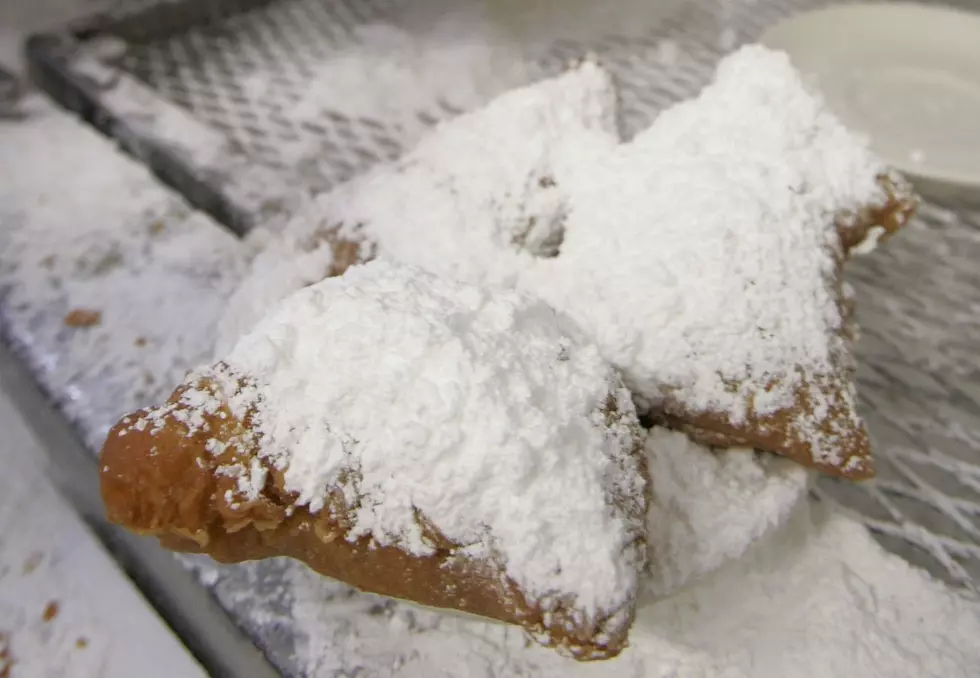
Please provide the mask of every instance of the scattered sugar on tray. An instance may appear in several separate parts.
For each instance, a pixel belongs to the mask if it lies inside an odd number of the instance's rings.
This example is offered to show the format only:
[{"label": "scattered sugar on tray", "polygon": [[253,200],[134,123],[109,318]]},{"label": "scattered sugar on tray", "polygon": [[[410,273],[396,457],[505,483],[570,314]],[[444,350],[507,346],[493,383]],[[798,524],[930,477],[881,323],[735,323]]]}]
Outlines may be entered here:
[{"label": "scattered sugar on tray", "polygon": [[[874,179],[883,169],[861,139],[850,134],[803,85],[785,55],[756,46],[741,49],[721,62],[715,81],[697,99],[672,107],[629,144],[616,145],[595,136],[589,144],[570,146],[555,178],[570,197],[561,257],[540,261],[526,276],[523,284],[582,323],[646,404],[657,405],[668,395],[693,411],[726,411],[734,423],[744,420],[750,408],[762,416],[791,405],[801,372],[812,382],[835,375],[835,358],[844,350],[838,334],[841,321],[834,289],[836,245],[834,214],[885,198]],[[814,388],[813,407],[825,406]]]},{"label": "scattered sugar on tray", "polygon": [[808,491],[810,472],[793,461],[748,449],[711,450],[693,442],[684,434],[656,427],[648,435],[645,447],[652,486],[652,501],[647,516],[650,577],[645,581],[648,592],[659,599],[699,579],[728,562],[743,555],[753,543],[782,526]]},{"label": "scattered sugar on tray", "polygon": [[[395,601],[386,602],[383,616],[374,612],[382,598],[359,593],[298,566],[288,568],[293,615],[302,630],[296,648],[301,667],[310,678],[323,678],[359,671],[383,678],[431,678],[435,676],[525,676],[529,678],[597,678],[610,675],[660,678],[872,678],[971,677],[980,660],[980,602],[950,590],[886,551],[854,520],[801,502],[788,512],[782,524],[745,551],[744,555],[660,602],[640,606],[628,649],[613,661],[578,665],[527,643],[518,629],[423,609]],[[684,514],[697,514],[694,503],[718,506],[729,482],[741,483],[718,473],[697,490],[676,495]],[[677,553],[678,562],[695,562],[696,555]],[[671,548],[690,549],[694,542],[676,541]]]},{"label": "scattered sugar on tray", "polygon": [[[0,286],[4,291],[4,326],[9,341],[27,348],[46,392],[65,396],[58,401],[68,417],[84,428],[79,433],[91,448],[98,449],[113,422],[123,413],[164,399],[172,386],[211,350],[215,322],[244,270],[239,240],[189,207],[136,160],[130,158],[85,123],[35,95],[23,98],[24,118],[0,127],[0,222]],[[102,312],[102,323],[83,332],[66,333],[62,319],[71,308],[96,308]]]},{"label": "scattered sugar on tray", "polygon": [[668,39],[664,39],[657,43],[656,53],[657,57],[661,64],[668,66],[674,66],[677,62],[679,49],[677,43]]},{"label": "scattered sugar on tray", "polygon": [[[244,334],[277,302],[293,291],[322,280],[330,269],[334,257],[330,247],[319,247],[309,252],[303,251],[301,243],[291,234],[278,234],[274,236],[268,232],[259,230],[249,235],[250,242],[260,248],[250,264],[250,270],[230,297],[217,328],[217,338],[215,344],[215,356],[224,356]],[[314,218],[311,213],[308,217],[311,223]]]},{"label": "scattered sugar on tray", "polygon": [[[305,87],[301,99],[285,113],[291,120],[321,122],[325,110],[356,118],[363,117],[391,125],[400,125],[416,136],[425,129],[424,120],[446,116],[446,109],[465,110],[480,104],[501,91],[527,82],[528,63],[515,55],[519,48],[482,21],[476,20],[466,12],[451,11],[434,15],[434,20],[421,27],[398,26],[387,23],[362,24],[352,29],[350,45],[334,52],[330,59],[317,66],[310,86]],[[278,84],[269,80],[267,73],[259,73],[259,79],[248,85],[258,96],[268,96],[261,88],[275,88]]]},{"label": "scattered sugar on tray", "polygon": [[[618,609],[637,590],[636,568],[644,556],[633,542],[641,530],[643,479],[630,452],[639,430],[628,393],[594,347],[582,341],[577,328],[547,306],[512,292],[447,281],[417,269],[376,261],[292,294],[243,338],[225,360],[224,383],[234,390],[246,382],[262,456],[284,472],[286,490],[298,494],[297,504],[321,511],[330,488],[340,488],[359,503],[348,539],[368,536],[381,545],[395,545],[419,556],[434,550],[422,534],[418,512],[447,538],[473,553],[497,559],[531,600],[543,600],[555,592],[570,591],[590,617]],[[611,397],[619,414],[608,415]]]},{"label": "scattered sugar on tray", "polygon": [[[617,0],[614,13],[590,0],[496,0],[490,1],[426,0],[422,9],[406,13],[403,6],[379,15],[368,12],[368,18],[333,36],[326,58],[315,57],[309,60],[300,97],[295,96],[295,80],[282,78],[278,69],[258,68],[243,79],[242,94],[255,103],[274,99],[293,103],[283,108],[283,117],[294,124],[301,136],[304,124],[324,125],[325,120],[347,119],[339,130],[357,130],[363,120],[369,123],[368,143],[380,129],[407,147],[435,121],[457,112],[474,109],[508,88],[520,86],[541,76],[542,65],[562,41],[577,41],[598,35],[640,35],[682,5],[685,0]],[[309,157],[312,142],[297,143],[286,152],[295,158]]]}]

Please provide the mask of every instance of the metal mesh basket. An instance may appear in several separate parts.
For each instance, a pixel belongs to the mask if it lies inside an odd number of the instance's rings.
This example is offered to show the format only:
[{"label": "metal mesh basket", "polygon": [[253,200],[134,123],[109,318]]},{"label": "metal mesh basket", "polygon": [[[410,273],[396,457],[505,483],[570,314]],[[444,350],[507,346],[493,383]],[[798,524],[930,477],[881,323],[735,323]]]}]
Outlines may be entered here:
[{"label": "metal mesh basket", "polygon": [[[782,17],[824,4],[821,0],[714,0],[707,2],[646,3],[646,15],[631,2],[629,27],[574,22],[544,39],[512,29],[509,52],[488,46],[488,58],[506,61],[506,76],[462,97],[451,89],[422,88],[415,105],[373,113],[344,100],[351,90],[338,89],[332,100],[330,76],[339,59],[362,58],[393,61],[386,50],[427,43],[433,23],[455,16],[486,22],[495,30],[515,28],[514,3],[375,0],[239,0],[158,3],[129,0],[87,26],[80,36],[113,34],[127,42],[118,64],[125,74],[148,86],[162,102],[187,110],[193,120],[221,133],[245,161],[228,170],[232,178],[254,165],[264,167],[288,185],[319,191],[400,153],[428,127],[513,84],[559,71],[569,60],[590,52],[596,54],[617,78],[621,94],[623,131],[628,136],[645,126],[664,107],[695,92],[707,82],[719,57]],[[980,582],[980,350],[970,338],[980,336],[980,277],[974,263],[980,259],[980,216],[926,204],[920,219],[879,253],[853,265],[849,280],[857,287],[863,338],[859,346],[859,389],[881,470],[877,481],[860,486],[822,479],[815,494],[855,511],[887,548],[955,585],[976,590]],[[440,60],[460,55],[448,48],[443,55],[433,51],[420,60],[437,71]],[[395,26],[401,43],[375,39],[383,26]],[[365,88],[377,86],[365,70]],[[172,147],[180,146],[179,132],[173,132]]]}]

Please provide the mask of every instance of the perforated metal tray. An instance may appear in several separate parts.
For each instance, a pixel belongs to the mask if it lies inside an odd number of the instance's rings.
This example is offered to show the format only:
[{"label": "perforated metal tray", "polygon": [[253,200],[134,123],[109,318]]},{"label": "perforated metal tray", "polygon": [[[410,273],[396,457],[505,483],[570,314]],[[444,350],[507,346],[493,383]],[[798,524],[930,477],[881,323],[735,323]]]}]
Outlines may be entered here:
[{"label": "perforated metal tray", "polygon": [[[719,57],[731,48],[757,38],[766,26],[795,12],[827,4],[819,0],[711,0],[707,2],[612,3],[607,12],[623,11],[626,21],[596,20],[582,2],[570,1],[560,13],[550,8],[532,22],[516,0],[277,0],[239,0],[168,2],[134,0],[115,4],[97,18],[57,35],[34,36],[28,50],[35,78],[49,93],[119,140],[196,204],[240,232],[287,214],[302,193],[322,190],[402,151],[428,127],[511,84],[557,72],[571,59],[592,51],[613,72],[620,88],[623,132],[629,136],[645,126],[664,106],[694,93],[707,82]],[[858,291],[858,319],[864,332],[859,347],[859,392],[878,458],[879,478],[861,486],[822,479],[814,493],[823,500],[837,502],[858,515],[884,546],[953,585],[975,591],[980,587],[980,271],[980,214],[950,205],[924,204],[919,219],[884,249],[851,265],[848,278]],[[450,17],[508,31],[512,52],[503,56],[507,77],[489,78],[481,91],[460,96],[437,88],[408,108],[370,113],[346,100],[341,87],[331,101],[331,75],[339,59],[376,58],[382,64],[393,43],[377,39],[379,26],[393,26],[412,45],[432,44],[431,58],[417,62],[450,67],[458,51],[437,49],[433,28]],[[267,649],[276,639],[256,638]],[[966,0],[959,5],[978,9],[977,3]],[[278,663],[289,672],[288,658]]]}]

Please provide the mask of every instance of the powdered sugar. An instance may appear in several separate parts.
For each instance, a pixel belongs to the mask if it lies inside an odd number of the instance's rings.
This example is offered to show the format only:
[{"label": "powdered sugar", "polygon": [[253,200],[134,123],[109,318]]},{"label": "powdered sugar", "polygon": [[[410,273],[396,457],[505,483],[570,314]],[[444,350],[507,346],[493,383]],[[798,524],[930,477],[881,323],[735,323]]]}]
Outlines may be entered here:
[{"label": "powdered sugar", "polygon": [[282,239],[271,243],[254,261],[252,274],[230,302],[218,344],[220,353],[288,292],[322,278],[333,261],[328,242],[307,253],[315,233],[330,230],[338,237],[364,243],[362,255],[375,248],[379,256],[418,266],[459,281],[507,283],[537,255],[553,255],[561,241],[565,208],[565,193],[554,183],[552,167],[557,150],[590,131],[615,138],[615,91],[608,74],[592,62],[586,62],[561,77],[507,93],[483,109],[444,123],[399,162],[385,165],[316,199],[288,225]]},{"label": "powdered sugar", "polygon": [[74,678],[128,678],[137,674],[150,678],[202,678],[206,675],[159,617],[65,498],[58,492],[48,473],[56,460],[55,475],[63,481],[80,484],[79,465],[59,457],[47,459],[47,454],[57,454],[35,439],[27,425],[16,412],[11,398],[20,396],[21,383],[15,379],[7,382],[7,357],[0,368],[0,429],[4,433],[0,448],[0,542],[0,676],[7,678],[41,678],[67,676]]},{"label": "powdered sugar", "polygon": [[[476,20],[465,11],[451,11],[439,15],[428,25],[415,30],[386,23],[365,24],[353,27],[349,46],[336,52],[320,65],[302,97],[288,113],[290,119],[320,123],[325,110],[353,117],[365,117],[403,128],[409,138],[418,136],[428,128],[427,121],[444,117],[447,110],[465,110],[485,101],[502,90],[525,83],[528,79],[526,62],[513,54],[518,47],[484,21]],[[279,84],[265,72],[259,72],[245,83],[247,90],[254,98],[267,97]]]},{"label": "powdered sugar", "polygon": [[[441,615],[409,612],[409,606],[393,605],[372,596],[350,595],[348,591],[314,576],[297,566],[291,569],[297,595],[303,597],[304,605],[296,604],[295,615],[276,618],[259,596],[253,580],[240,584],[239,619],[278,619],[265,637],[279,640],[284,627],[291,630],[300,624],[299,635],[309,632],[316,642],[302,641],[299,653],[313,675],[331,675],[321,664],[332,661],[352,675],[358,665],[366,667],[365,675],[383,675],[397,670],[403,675],[419,674],[431,676],[443,671],[457,675],[490,673],[499,669],[505,675],[537,673],[563,676],[576,673],[579,667],[568,667],[567,663],[548,665],[547,653],[536,653],[536,658],[528,660],[523,645],[523,634],[498,627],[474,630],[474,625]],[[968,252],[967,239],[974,230],[950,216],[950,227],[943,237],[916,235],[918,246],[904,248],[897,244],[874,267],[861,269],[866,280],[878,281],[864,287],[866,297],[874,296],[876,304],[861,310],[887,317],[890,321],[877,323],[886,340],[892,343],[891,359],[898,362],[897,351],[901,351],[903,359],[910,362],[897,364],[896,370],[907,364],[927,365],[941,374],[935,378],[944,379],[955,372],[965,376],[975,365],[972,345],[954,341],[965,336],[948,325],[950,314],[959,315],[961,322],[972,323],[976,317],[969,313],[970,288],[963,257],[957,257],[957,246]],[[964,608],[956,606],[954,598],[931,591],[938,601],[929,607],[928,615],[918,627],[913,619],[906,620],[902,632],[925,644],[938,637],[939,646],[947,642],[953,646],[950,655],[962,657],[961,675],[977,664],[976,653],[970,654],[970,639],[977,637],[973,624],[956,625],[964,616]],[[928,435],[940,451],[954,448],[954,453],[967,454],[971,451],[950,441],[955,437],[971,435],[968,411],[954,411],[959,417],[933,420],[934,411],[918,412],[915,405],[904,402],[897,410],[893,395],[896,384],[916,384],[902,379],[902,371],[886,386],[890,393],[872,393],[890,418],[897,422],[914,409],[922,418],[909,428],[930,423]],[[643,654],[656,659],[643,666],[648,675],[692,675],[695,666],[699,675],[719,675],[721,671],[705,652],[637,634],[633,644],[643,648]],[[891,583],[892,595],[904,596],[888,607],[893,612],[901,606],[914,611],[923,595],[921,578],[917,576],[910,582],[908,577],[895,578]],[[923,655],[918,648],[911,656],[886,648],[880,673],[893,667],[886,662],[908,661],[892,673],[926,675],[918,659]],[[726,624],[736,628],[745,619],[728,614],[732,611],[719,603],[704,606],[705,618],[723,618],[722,633],[726,633]],[[80,364],[86,364],[88,353],[59,353],[56,368],[58,375],[69,374]],[[833,649],[843,655],[841,648],[853,648],[855,639],[866,637],[849,618],[839,631],[843,641]],[[743,652],[743,657],[755,657],[764,652],[780,653],[783,635],[752,639],[771,643],[767,648],[754,644]],[[877,592],[882,589],[877,579],[885,569],[878,566],[884,559],[876,555],[863,570]],[[776,585],[762,587],[760,579],[754,579],[745,597],[765,598]],[[821,574],[833,573],[835,561],[826,559],[825,555],[813,560],[813,567]],[[141,307],[159,317],[159,311],[156,296],[141,295]],[[109,414],[95,417],[96,425],[107,421],[122,405],[117,399],[114,407],[92,408],[97,413],[106,410]],[[130,344],[133,333],[128,331],[119,336],[123,340],[103,351],[109,360],[123,343]],[[907,429],[882,421],[878,430],[885,429],[907,441]],[[832,541],[833,546],[851,556],[855,545],[853,539]],[[164,317],[192,325],[198,322],[197,314],[188,321],[186,309]],[[74,390],[85,398],[106,390],[83,384]],[[788,675],[805,670],[809,663],[806,657],[790,668]],[[795,548],[808,538],[794,530],[793,544],[786,544],[785,548]],[[865,664],[852,672],[844,666],[844,674],[860,676],[871,672]],[[223,568],[222,580],[226,582],[243,568]],[[951,405],[941,396],[934,408],[949,412]],[[943,638],[949,630],[964,629],[965,637]],[[775,626],[785,617],[764,609],[757,614],[771,614]],[[178,287],[169,298],[180,299],[187,296],[183,287]],[[813,636],[822,637],[827,624],[823,622],[813,630]],[[610,664],[592,667],[593,672],[610,673]],[[198,251],[197,247],[184,245],[183,264],[188,253]],[[43,349],[50,362],[55,363],[55,352]],[[736,588],[744,583],[728,578],[725,583]],[[771,605],[778,611],[784,598],[775,598]],[[640,668],[620,662],[612,666],[627,666],[640,674]],[[64,179],[53,183],[62,191],[68,180]],[[68,218],[64,223],[67,230],[78,226]],[[814,549],[807,549],[800,558],[814,556]],[[949,382],[967,388],[969,382],[957,382],[950,377]],[[797,579],[807,579],[806,571],[792,575]],[[11,152],[10,157],[21,162],[22,154]],[[58,147],[65,147],[67,140],[59,136]],[[949,299],[956,299],[959,306],[948,307]],[[175,340],[167,344],[167,356],[174,343],[182,343]],[[877,634],[878,627],[871,624],[871,634]],[[913,289],[908,287],[910,279],[917,281]],[[104,177],[105,167],[99,164],[99,171]],[[84,177],[86,173],[75,173],[73,178]],[[915,389],[908,388],[910,402]],[[36,152],[43,155],[45,150],[38,146]],[[517,661],[528,662],[515,669]],[[538,670],[528,668],[529,664],[538,665]],[[46,302],[34,300],[39,308]],[[798,600],[786,607],[798,607]],[[419,623],[409,623],[409,619],[420,619]],[[378,608],[392,611],[379,614]],[[891,380],[894,373],[885,372]],[[389,626],[388,620],[398,616]]]},{"label": "powdered sugar", "polygon": [[[478,171],[474,163],[452,162],[504,123],[483,111],[464,118],[474,129],[450,145],[452,123],[442,128],[412,155],[423,160],[384,168],[327,196],[286,234],[300,244],[317,228],[333,229],[347,237],[365,237],[383,258],[409,261],[446,277],[508,285],[515,281],[577,315],[651,402],[661,395],[660,375],[679,376],[669,387],[699,405],[726,408],[737,419],[749,405],[764,413],[784,406],[798,366],[820,375],[834,370],[841,318],[837,309],[835,213],[883,198],[874,180],[882,168],[857,139],[846,132],[803,87],[783,56],[754,47],[731,57],[720,69],[717,83],[699,99],[666,112],[654,127],[622,146],[609,125],[575,125],[571,134],[556,137],[542,166],[537,186],[494,169],[504,179],[478,184],[465,173]],[[806,472],[790,463],[738,449],[716,454],[694,445],[681,435],[655,430],[648,447],[656,501],[648,520],[653,567],[647,590],[654,597],[704,587],[736,566],[725,564],[782,527],[808,487]],[[371,671],[386,675],[434,675],[441,651],[478,670],[568,675],[572,668],[527,653],[512,633],[448,620],[391,604],[392,631],[382,621],[355,616],[330,618],[344,627],[343,641],[327,630],[330,645],[344,644],[331,669],[352,668],[368,654]],[[401,175],[414,172],[440,189],[461,177],[479,187],[459,200],[486,208],[502,183],[516,187],[524,202],[540,188],[554,189],[550,205],[560,207],[563,240],[558,258],[532,257],[507,246],[505,211],[484,222],[458,218],[460,211],[431,209],[439,201],[414,198],[425,193]],[[669,631],[669,619],[660,619],[651,635],[646,611],[634,631],[634,648],[616,662],[640,675],[752,675],[753,657],[734,656],[738,651],[765,652],[763,645],[723,647],[712,637],[696,635],[696,626],[680,641]],[[813,528],[800,522],[792,542],[820,542],[813,558],[832,570],[842,556],[825,548],[825,521]],[[404,653],[368,650],[361,633],[373,639],[405,635]],[[750,607],[725,614],[708,600],[693,601],[736,626],[759,613]],[[504,111],[543,89],[543,84],[502,98],[486,111]],[[523,133],[539,134],[555,122],[540,118]],[[479,155],[498,169],[510,155]],[[718,373],[741,382],[744,391],[733,393]],[[553,100],[560,82],[571,82],[577,72],[547,84]],[[523,136],[502,134],[498,143],[520,146]],[[613,119],[612,97],[606,97],[600,118]],[[287,245],[270,259],[294,256],[298,245]],[[805,648],[832,666],[820,643]],[[815,598],[806,603],[835,609],[837,600]],[[792,597],[785,579],[773,585],[783,597]],[[311,270],[330,265],[322,249]],[[480,248],[465,242],[473,225]],[[766,389],[774,376],[784,388]],[[667,609],[664,601],[646,609]]]},{"label": "powdered sugar", "polygon": [[[247,466],[240,463],[231,464],[219,466],[216,470],[216,474],[236,478],[236,492],[226,491],[226,499],[230,503],[239,498],[245,501],[252,501],[258,498],[265,484],[268,472],[258,459],[253,459]],[[208,442],[207,451],[217,456],[223,452],[227,444],[211,438]]]},{"label": "powdered sugar", "polygon": [[[642,557],[633,541],[641,530],[644,483],[632,454],[639,432],[629,395],[595,349],[581,339],[576,328],[546,306],[510,292],[452,282],[409,268],[377,261],[292,294],[245,336],[226,358],[227,370],[214,370],[237,415],[254,406],[261,456],[284,471],[285,487],[314,512],[324,509],[330,489],[342,489],[347,506],[356,507],[349,539],[365,536],[423,557],[434,552],[419,516],[472,557],[496,559],[533,602],[569,594],[591,620],[619,609],[635,594]],[[241,377],[250,384],[240,393]]]},{"label": "powdered sugar", "polygon": [[[565,241],[558,259],[537,262],[524,283],[558,308],[569,312],[594,335],[608,358],[624,371],[629,384],[645,404],[657,406],[668,396],[692,412],[726,412],[734,423],[743,422],[750,411],[763,416],[791,406],[804,377],[811,385],[836,378],[844,351],[836,288],[837,238],[833,215],[883,198],[875,180],[883,166],[804,87],[784,54],[749,46],[722,61],[715,82],[697,98],[669,109],[631,142],[620,146],[595,136],[591,143],[568,146],[555,178],[569,196]],[[814,387],[810,395],[814,423],[800,422],[802,436],[817,435],[822,417],[834,406],[853,412],[853,394],[845,390],[840,396],[847,402],[831,402]],[[814,455],[831,460],[836,450],[827,443]]]},{"label": "powdered sugar", "polygon": [[[959,596],[897,558],[885,553],[858,523],[818,506],[807,506],[803,491],[806,472],[781,459],[755,459],[748,451],[734,450],[718,455],[685,442],[680,434],[654,430],[648,445],[651,478],[670,478],[671,488],[655,487],[656,510],[669,510],[675,521],[649,520],[650,540],[674,573],[691,572],[691,566],[711,564],[712,573],[703,570],[670,598],[641,606],[631,634],[631,646],[614,661],[587,665],[570,663],[542,649],[528,646],[517,629],[445,615],[355,592],[296,567],[287,572],[293,600],[292,614],[305,630],[297,649],[305,675],[318,678],[360,671],[383,677],[481,676],[485,675],[566,678],[618,675],[654,678],[852,678],[944,676],[969,677],[980,662],[980,601]],[[741,556],[735,561],[706,560],[704,549],[726,520],[711,521],[711,510],[733,519],[745,509],[759,517],[754,528],[737,530],[746,538],[728,541]],[[692,455],[693,471],[679,464],[684,453]],[[749,545],[749,532],[760,539]],[[698,538],[676,538],[686,533]]]},{"label": "powdered sugar", "polygon": [[[642,33],[682,4],[684,0],[617,0],[614,12],[589,0],[414,0],[409,3],[398,0],[365,8],[357,17],[370,23],[355,22],[339,7],[303,9],[294,10],[303,19],[325,17],[332,25],[294,32],[288,24],[289,52],[301,58],[263,67],[261,59],[249,59],[250,72],[242,76],[242,94],[257,111],[270,100],[282,103],[282,117],[292,123],[304,138],[282,144],[278,150],[284,158],[309,161],[314,140],[302,134],[304,126],[323,127],[344,133],[344,127],[333,127],[331,121],[341,118],[356,127],[362,120],[383,127],[406,149],[434,123],[458,112],[475,109],[506,89],[523,85],[553,71],[551,55],[556,44],[602,34],[628,35]],[[272,27],[267,41],[282,40],[281,34]],[[260,35],[275,20],[255,26]],[[281,7],[279,17],[290,11]]]},{"label": "powdered sugar", "polygon": [[250,270],[230,298],[218,325],[215,346],[216,358],[225,355],[244,334],[267,312],[279,301],[294,291],[315,283],[326,277],[333,263],[333,253],[329,246],[318,247],[308,252],[304,252],[300,243],[288,234],[274,236],[266,231],[260,230],[251,233],[247,242],[260,249],[252,261]]},{"label": "powdered sugar", "polygon": [[556,153],[590,131],[615,138],[615,92],[608,74],[592,62],[587,61],[563,76],[507,93],[476,113],[459,117],[427,137],[400,162],[368,175],[318,199],[316,218],[322,226],[339,226],[338,236],[377,243],[379,256],[415,265],[453,279],[480,282],[506,281],[534,255],[551,255],[560,241],[564,207],[563,194],[554,181],[553,170]]},{"label": "powdered sugar", "polygon": [[[37,96],[22,101],[27,119],[0,125],[0,284],[3,319],[8,338],[18,346],[29,346],[40,379],[71,418],[83,425],[81,433],[92,448],[100,445],[112,423],[124,413],[163,399],[188,370],[210,352],[217,318],[244,270],[241,242],[161,186],[148,171],[118,151],[95,131]],[[82,328],[68,328],[63,320],[72,309],[90,309],[100,312],[99,324]]]},{"label": "powdered sugar", "polygon": [[650,576],[646,582],[649,593],[656,598],[661,598],[700,578],[731,560],[742,556],[753,543],[783,525],[809,489],[809,472],[794,462],[767,454],[736,448],[715,452],[694,443],[683,434],[656,427],[650,431],[645,448],[651,475],[653,499],[647,517]]},{"label": "powdered sugar", "polygon": [[[360,672],[384,678],[431,678],[435,676],[525,676],[529,678],[586,678],[612,675],[651,678],[869,678],[971,677],[980,661],[980,601],[959,596],[896,557],[885,553],[858,522],[804,503],[787,513],[785,523],[746,551],[743,556],[665,600],[640,607],[629,647],[614,661],[576,665],[541,648],[530,647],[517,629],[445,615],[355,592],[296,567],[287,573],[293,601],[292,615],[304,630],[297,649],[305,675],[321,678]],[[748,493],[749,487],[720,474],[697,491],[677,495],[681,514],[697,514],[694,504],[716,505],[731,481]],[[696,556],[681,552],[694,544],[675,541],[677,562],[695,562]]]}]

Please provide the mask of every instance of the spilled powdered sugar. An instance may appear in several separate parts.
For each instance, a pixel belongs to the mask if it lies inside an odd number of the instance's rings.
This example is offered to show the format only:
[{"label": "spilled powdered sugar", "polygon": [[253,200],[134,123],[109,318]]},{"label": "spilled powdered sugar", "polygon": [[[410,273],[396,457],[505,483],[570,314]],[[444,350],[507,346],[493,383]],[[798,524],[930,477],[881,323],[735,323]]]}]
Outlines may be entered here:
[{"label": "spilled powdered sugar", "polygon": [[[836,288],[838,245],[834,215],[884,199],[875,177],[884,170],[860,139],[848,132],[804,86],[786,56],[754,45],[723,59],[714,81],[699,97],[670,108],[630,143],[619,145],[595,135],[589,143],[568,147],[555,179],[570,196],[561,256],[539,262],[526,274],[525,285],[581,322],[599,343],[608,359],[623,370],[631,387],[645,405],[658,406],[667,396],[693,412],[725,412],[738,424],[750,414],[766,415],[792,405],[802,375],[812,383],[837,375],[844,349]],[[817,421],[830,405],[813,389],[811,405]]]},{"label": "spilled powdered sugar", "polygon": [[[641,432],[628,393],[595,348],[582,340],[576,327],[545,305],[512,292],[448,281],[412,268],[376,261],[292,294],[245,336],[213,373],[238,417],[254,406],[253,426],[260,437],[260,455],[284,472],[285,488],[314,513],[324,509],[330,490],[340,489],[353,512],[349,540],[367,536],[380,545],[395,545],[417,556],[432,555],[434,547],[420,525],[419,515],[472,558],[497,560],[532,602],[568,593],[590,619],[623,607],[635,593],[643,555],[634,541],[642,529],[644,482],[632,453]],[[191,389],[182,400],[202,413],[216,404]],[[251,470],[234,470],[251,485],[258,483]],[[239,374],[250,384],[241,390]]]},{"label": "spilled powdered sugar", "polygon": [[13,400],[21,396],[22,381],[10,373],[6,356],[0,369],[0,431],[4,432],[0,452],[0,572],[0,675],[4,678],[116,678],[138,675],[147,678],[205,678],[205,673],[158,616],[59,490],[70,484],[80,485],[80,465],[57,455],[38,438],[17,411]]},{"label": "spilled powdered sugar", "polygon": [[[342,116],[354,122],[366,119],[392,130],[405,148],[430,130],[432,122],[448,115],[477,108],[502,92],[538,78],[543,70],[551,71],[548,57],[560,41],[581,40],[601,34],[622,36],[642,33],[683,4],[685,0],[616,0],[615,11],[589,0],[398,0],[364,8],[364,18],[383,12],[383,19],[345,26],[345,17],[326,30],[289,32],[298,43],[289,46],[303,55],[299,72],[284,75],[281,68],[256,68],[242,78],[242,95],[256,107],[273,100],[283,103],[282,118],[296,125],[329,126],[331,117]],[[285,159],[301,161],[310,157],[311,147],[308,139],[281,143],[278,149]],[[346,13],[330,5],[301,13],[342,17]]]},{"label": "spilled powdered sugar", "polygon": [[[133,161],[82,122],[39,97],[29,96],[22,103],[26,119],[0,124],[0,301],[4,334],[17,347],[27,347],[40,381],[71,420],[78,423],[85,442],[97,450],[111,426],[124,413],[164,399],[185,372],[210,354],[219,315],[246,268],[240,241],[160,185],[147,169]],[[75,309],[99,314],[97,324],[73,329],[64,319]]]},{"label": "spilled powdered sugar", "polygon": [[647,516],[650,577],[646,581],[647,592],[656,599],[668,595],[744,554],[751,544],[783,525],[809,489],[810,472],[793,461],[748,449],[735,448],[713,452],[693,442],[684,434],[656,427],[650,431],[645,446],[652,485],[652,501]]},{"label": "spilled powdered sugar", "polygon": [[[373,23],[354,26],[347,38],[351,43],[333,52],[330,58],[315,65],[313,76],[297,102],[285,112],[289,119],[299,122],[323,123],[324,111],[355,118],[364,117],[398,128],[409,139],[425,134],[427,121],[444,117],[447,110],[465,110],[486,100],[499,92],[528,81],[527,62],[513,55],[519,46],[487,22],[475,17],[472,8],[460,9],[456,1],[446,7],[423,26],[400,26],[390,23]],[[265,97],[282,98],[277,90],[290,87],[271,69],[259,69],[245,80],[246,94],[257,101]]]},{"label": "spilled powdered sugar", "polygon": [[[745,542],[742,555],[663,600],[642,604],[631,632],[630,645],[616,660],[584,664],[571,662],[547,650],[529,645],[519,629],[493,623],[483,623],[357,592],[296,565],[288,570],[290,614],[303,630],[296,650],[302,671],[310,678],[331,678],[359,673],[384,678],[516,676],[527,678],[598,678],[612,675],[639,678],[916,678],[971,678],[980,662],[980,602],[955,593],[898,558],[883,551],[859,523],[817,505],[777,500],[769,484],[783,485],[785,479],[760,465],[755,472],[708,472],[689,484],[684,474],[677,474],[676,515],[691,516],[691,531],[710,539],[716,522],[702,518],[729,511],[727,503],[733,492],[749,497],[754,487],[770,494],[751,507],[760,517],[772,510],[769,520],[779,524],[752,546]],[[670,539],[663,531],[668,526],[651,524],[653,542],[667,544],[672,562],[695,564],[700,558],[694,541]],[[651,475],[672,471],[652,457]],[[704,458],[713,453],[703,448],[689,451]],[[759,485],[752,475],[774,478]]]}]

